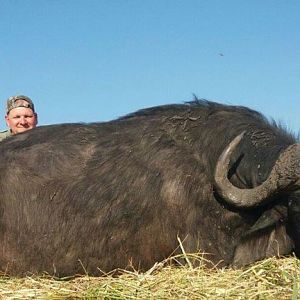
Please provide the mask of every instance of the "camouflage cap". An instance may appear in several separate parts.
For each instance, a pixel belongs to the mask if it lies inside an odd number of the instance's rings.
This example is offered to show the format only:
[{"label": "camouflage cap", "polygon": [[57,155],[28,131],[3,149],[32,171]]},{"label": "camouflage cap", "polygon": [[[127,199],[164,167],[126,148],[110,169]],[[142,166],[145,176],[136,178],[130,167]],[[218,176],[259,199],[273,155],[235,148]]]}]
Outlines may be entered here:
[{"label": "camouflage cap", "polygon": [[22,95],[14,95],[16,96],[12,96],[7,99],[7,105],[6,110],[7,114],[13,109],[19,107],[24,107],[32,109],[33,113],[35,111],[34,109],[34,105],[32,101],[29,97]]}]

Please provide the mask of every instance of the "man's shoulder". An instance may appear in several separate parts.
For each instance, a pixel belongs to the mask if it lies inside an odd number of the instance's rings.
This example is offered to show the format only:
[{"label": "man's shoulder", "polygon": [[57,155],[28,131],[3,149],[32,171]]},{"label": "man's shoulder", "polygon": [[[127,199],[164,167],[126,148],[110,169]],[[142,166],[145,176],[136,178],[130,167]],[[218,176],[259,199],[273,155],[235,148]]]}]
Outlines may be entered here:
[{"label": "man's shoulder", "polygon": [[5,131],[0,131],[0,141],[11,135],[10,130],[3,130]]},{"label": "man's shoulder", "polygon": [[0,132],[0,136],[6,136],[10,135],[10,130],[1,130]]}]

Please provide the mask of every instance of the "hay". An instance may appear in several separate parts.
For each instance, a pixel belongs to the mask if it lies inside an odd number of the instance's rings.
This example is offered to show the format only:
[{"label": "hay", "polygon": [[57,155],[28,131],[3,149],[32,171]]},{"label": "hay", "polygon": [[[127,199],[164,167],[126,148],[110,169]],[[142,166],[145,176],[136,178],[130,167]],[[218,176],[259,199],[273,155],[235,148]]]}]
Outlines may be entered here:
[{"label": "hay", "polygon": [[78,298],[85,299],[199,299],[225,299],[229,300],[244,299],[290,299],[295,300],[300,298],[300,261],[295,258],[291,257],[282,259],[270,258],[243,269],[208,269],[203,266],[194,268],[189,265],[178,267],[166,265],[166,262],[156,264],[149,271],[144,273],[123,271],[121,275],[117,277],[109,275],[102,277],[94,277],[84,276],[65,281],[46,277],[9,278],[5,277],[0,278],[0,299],[74,299]]}]

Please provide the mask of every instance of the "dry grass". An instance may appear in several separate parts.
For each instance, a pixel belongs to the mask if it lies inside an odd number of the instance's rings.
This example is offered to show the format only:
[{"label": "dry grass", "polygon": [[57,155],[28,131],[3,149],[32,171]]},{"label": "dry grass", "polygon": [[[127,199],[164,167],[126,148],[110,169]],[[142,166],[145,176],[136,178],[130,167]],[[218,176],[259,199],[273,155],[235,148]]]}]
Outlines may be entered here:
[{"label": "dry grass", "polygon": [[69,280],[56,280],[48,277],[28,277],[19,279],[0,277],[0,299],[109,299],[225,299],[229,300],[244,299],[300,299],[300,261],[295,258],[291,257],[283,259],[268,259],[243,269],[208,269],[202,266],[194,268],[189,265],[178,267],[172,267],[165,262],[157,264],[150,270],[145,273],[123,271],[120,276],[114,277],[110,275],[98,278],[86,276],[76,278]]}]

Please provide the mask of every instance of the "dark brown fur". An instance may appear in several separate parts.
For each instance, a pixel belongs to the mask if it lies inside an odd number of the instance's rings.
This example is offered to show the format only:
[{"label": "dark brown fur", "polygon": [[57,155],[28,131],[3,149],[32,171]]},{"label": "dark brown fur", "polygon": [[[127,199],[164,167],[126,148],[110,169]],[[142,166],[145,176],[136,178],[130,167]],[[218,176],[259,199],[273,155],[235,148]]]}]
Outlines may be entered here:
[{"label": "dark brown fur", "polygon": [[111,122],[95,124],[65,124],[39,127],[31,131],[4,140],[0,145],[0,242],[0,269],[14,275],[46,272],[59,276],[72,275],[87,272],[92,275],[101,275],[100,270],[109,271],[115,268],[125,268],[132,263],[137,268],[144,270],[173,253],[178,246],[177,235],[182,240],[186,252],[203,251],[209,253],[208,258],[221,265],[243,265],[273,255],[291,253],[295,243],[286,232],[288,225],[287,208],[290,195],[283,195],[265,207],[241,211],[227,205],[214,191],[213,175],[216,162],[221,152],[232,139],[243,130],[247,131],[246,137],[234,156],[231,181],[239,187],[253,187],[265,179],[280,152],[296,140],[280,128],[268,122],[258,113],[243,107],[226,106],[204,101],[196,101],[182,105],[171,105],[147,109]]}]

